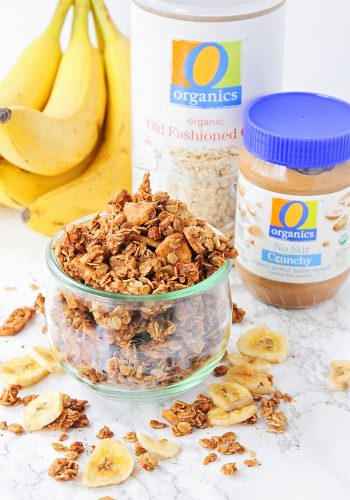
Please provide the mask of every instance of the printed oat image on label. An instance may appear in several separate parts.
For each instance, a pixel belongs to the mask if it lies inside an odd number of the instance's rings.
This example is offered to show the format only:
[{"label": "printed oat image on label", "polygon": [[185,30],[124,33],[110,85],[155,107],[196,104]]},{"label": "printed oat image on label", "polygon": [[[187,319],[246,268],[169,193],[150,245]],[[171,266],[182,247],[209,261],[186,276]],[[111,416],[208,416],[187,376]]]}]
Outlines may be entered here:
[{"label": "printed oat image on label", "polygon": [[269,236],[280,239],[290,241],[311,241],[317,239],[317,214],[318,200],[303,201],[299,200],[291,200],[279,198],[272,198],[272,204],[271,219],[269,229]]},{"label": "printed oat image on label", "polygon": [[181,40],[172,40],[172,69],[170,91],[170,103],[189,107],[204,108],[223,108],[236,106],[242,104],[241,67],[241,41],[221,42],[200,42]]}]

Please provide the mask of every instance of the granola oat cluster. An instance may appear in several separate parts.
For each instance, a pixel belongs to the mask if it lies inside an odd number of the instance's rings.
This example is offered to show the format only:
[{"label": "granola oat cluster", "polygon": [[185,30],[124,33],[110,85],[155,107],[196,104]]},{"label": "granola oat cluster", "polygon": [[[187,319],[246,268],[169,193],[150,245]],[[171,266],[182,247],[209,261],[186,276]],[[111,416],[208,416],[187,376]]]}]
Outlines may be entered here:
[{"label": "granola oat cluster", "polygon": [[159,192],[152,194],[148,175],[146,174],[138,192],[131,196],[124,190],[119,191],[108,205],[106,215],[98,215],[89,223],[70,226],[66,231],[65,236],[56,245],[55,252],[61,268],[71,277],[94,288],[115,292],[135,295],[156,294],[178,290],[191,286],[205,279],[224,264],[228,258],[235,258],[238,254],[228,238],[220,237],[204,222],[196,218],[181,201],[171,199],[167,193]]},{"label": "granola oat cluster", "polygon": [[50,423],[47,427],[53,430],[60,430],[65,432],[71,427],[77,428],[81,428],[89,425],[89,420],[84,411],[88,401],[75,399],[63,393],[63,410],[61,414],[57,419]]},{"label": "granola oat cluster", "polygon": [[[60,288],[53,298],[50,314],[52,321],[51,334],[56,345],[68,363],[93,384],[107,384],[112,386],[153,388],[172,384],[189,375],[224,350],[228,340],[230,319],[227,314],[230,304],[226,284],[221,284],[204,294],[189,297],[185,300],[157,300],[157,294],[185,289],[203,281],[225,264],[227,260],[236,256],[236,250],[228,238],[220,237],[204,222],[196,219],[183,202],[171,199],[167,193],[159,192],[152,194],[147,174],[137,193],[131,196],[124,190],[120,191],[107,206],[107,214],[97,216],[89,222],[69,227],[55,248],[57,261],[64,272],[79,282],[99,290],[137,296],[138,302],[123,301],[114,299],[97,301],[89,296],[79,296]],[[156,301],[142,300],[143,295],[155,295]]]},{"label": "granola oat cluster", "polygon": [[21,398],[17,396],[21,387],[20,385],[14,385],[12,384],[2,390],[2,392],[0,396],[0,405],[5,406],[18,406],[21,402]]},{"label": "granola oat cluster", "polygon": [[162,417],[172,425],[172,433],[177,437],[192,433],[193,427],[200,428],[206,428],[208,425],[207,414],[214,405],[211,399],[203,394],[199,394],[196,400],[192,403],[193,404],[178,400],[168,409],[164,409],[162,412]]},{"label": "granola oat cluster", "polygon": [[50,466],[48,470],[48,474],[56,480],[59,481],[66,481],[74,479],[77,477],[79,467],[77,463],[67,458],[56,458]]}]

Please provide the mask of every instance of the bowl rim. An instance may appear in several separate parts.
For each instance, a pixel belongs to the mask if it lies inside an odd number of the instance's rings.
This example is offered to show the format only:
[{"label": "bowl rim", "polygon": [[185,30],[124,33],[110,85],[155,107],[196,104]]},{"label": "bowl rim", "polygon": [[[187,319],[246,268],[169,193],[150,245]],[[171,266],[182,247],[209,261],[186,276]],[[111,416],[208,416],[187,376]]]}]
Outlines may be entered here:
[{"label": "bowl rim", "polygon": [[[104,215],[104,211],[83,217],[68,224],[54,234],[47,246],[46,255],[46,263],[51,274],[57,280],[68,288],[73,289],[74,293],[79,293],[87,294],[104,299],[123,302],[159,302],[187,298],[202,294],[214,288],[224,281],[228,276],[233,266],[233,259],[228,259],[224,266],[223,266],[206,279],[195,285],[180,290],[158,294],[137,295],[125,294],[110,292],[93,288],[77,281],[64,272],[59,265],[54,250],[55,244],[64,236],[66,229],[71,226],[87,222],[98,215]],[[213,228],[220,236],[221,232]]]}]

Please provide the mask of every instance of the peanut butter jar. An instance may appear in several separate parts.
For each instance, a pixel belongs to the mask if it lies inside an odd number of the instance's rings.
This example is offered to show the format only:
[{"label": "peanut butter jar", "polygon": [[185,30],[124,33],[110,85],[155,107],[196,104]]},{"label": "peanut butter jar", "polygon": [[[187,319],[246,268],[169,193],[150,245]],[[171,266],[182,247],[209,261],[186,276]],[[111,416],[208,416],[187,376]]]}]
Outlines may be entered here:
[{"label": "peanut butter jar", "polygon": [[237,268],[244,283],[254,296],[265,303],[288,308],[303,308],[323,302],[332,296],[347,279],[350,268],[350,104],[328,96],[309,93],[292,92],[267,95],[255,100],[245,109],[243,147],[239,156],[239,176],[237,188],[237,212],[235,236],[235,244],[238,251]]}]

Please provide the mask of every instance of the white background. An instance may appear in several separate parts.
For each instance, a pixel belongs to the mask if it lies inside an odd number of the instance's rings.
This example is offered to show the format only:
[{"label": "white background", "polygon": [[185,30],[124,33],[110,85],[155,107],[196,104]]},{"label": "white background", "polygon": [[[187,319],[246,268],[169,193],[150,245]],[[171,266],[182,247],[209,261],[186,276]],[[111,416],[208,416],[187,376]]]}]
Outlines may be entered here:
[{"label": "white background", "polygon": [[[284,80],[284,90],[292,90],[316,91],[330,94],[350,101],[350,0],[288,0],[285,55]],[[0,78],[2,78],[15,58],[31,39],[37,35],[45,26],[56,4],[56,0],[0,0]],[[113,16],[119,26],[124,32],[129,33],[129,8],[130,0],[105,0]],[[67,39],[67,28],[63,39]]]}]

